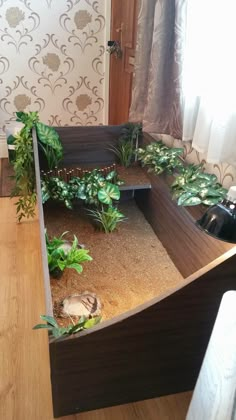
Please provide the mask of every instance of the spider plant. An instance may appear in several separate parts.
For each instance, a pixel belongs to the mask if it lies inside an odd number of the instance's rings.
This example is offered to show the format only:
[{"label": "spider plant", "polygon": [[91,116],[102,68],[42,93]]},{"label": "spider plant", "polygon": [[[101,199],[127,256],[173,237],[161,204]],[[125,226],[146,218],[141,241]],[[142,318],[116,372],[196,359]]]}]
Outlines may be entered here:
[{"label": "spider plant", "polygon": [[127,167],[131,166],[132,163],[134,159],[135,153],[135,148],[133,140],[120,139],[117,146],[110,146],[109,150],[113,151],[116,156],[117,156],[119,163],[123,166],[127,168]]},{"label": "spider plant", "polygon": [[69,268],[74,269],[80,274],[83,270],[82,263],[87,261],[91,261],[92,257],[88,254],[89,252],[88,250],[79,248],[78,240],[75,235],[72,244],[71,244],[63,238],[69,232],[65,232],[59,237],[54,237],[51,241],[45,231],[46,247],[47,247],[48,265],[50,274],[58,277],[63,272],[65,268]]},{"label": "spider plant", "polygon": [[125,167],[129,167],[133,162],[136,158],[136,152],[138,148],[138,142],[139,136],[142,131],[142,124],[127,123],[123,129],[120,137],[118,141],[118,146],[110,146],[109,148],[117,157],[120,164]]},{"label": "spider plant", "polygon": [[50,334],[52,334],[54,338],[59,338],[63,336],[75,334],[84,330],[92,327],[99,323],[101,321],[101,317],[96,317],[88,319],[86,317],[82,316],[76,324],[72,324],[66,327],[60,327],[54,317],[43,315],[39,316],[42,320],[48,322],[45,324],[38,324],[33,327],[33,330],[42,329],[46,329],[48,330]]},{"label": "spider plant", "polygon": [[117,227],[117,224],[124,221],[125,217],[117,208],[110,206],[106,208],[102,207],[101,209],[92,210],[88,210],[89,215],[90,215],[95,222],[99,229],[103,230],[106,233],[110,233],[114,231]]}]

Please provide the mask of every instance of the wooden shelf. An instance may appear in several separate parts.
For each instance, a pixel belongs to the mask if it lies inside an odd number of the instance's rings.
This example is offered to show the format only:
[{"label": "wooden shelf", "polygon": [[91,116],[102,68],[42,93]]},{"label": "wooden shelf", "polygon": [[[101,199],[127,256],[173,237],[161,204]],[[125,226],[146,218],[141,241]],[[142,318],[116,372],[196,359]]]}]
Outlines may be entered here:
[{"label": "wooden shelf", "polygon": [[127,168],[122,167],[118,167],[117,170],[120,179],[124,181],[125,183],[126,184],[120,186],[120,190],[123,191],[151,189],[151,183],[145,171],[139,166],[136,166]]}]

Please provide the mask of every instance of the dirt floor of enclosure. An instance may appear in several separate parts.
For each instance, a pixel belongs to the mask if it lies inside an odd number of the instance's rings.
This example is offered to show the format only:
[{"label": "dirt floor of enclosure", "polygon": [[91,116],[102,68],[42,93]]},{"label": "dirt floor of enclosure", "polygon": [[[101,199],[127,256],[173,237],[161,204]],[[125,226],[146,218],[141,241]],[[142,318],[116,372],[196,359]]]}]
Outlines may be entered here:
[{"label": "dirt floor of enclosure", "polygon": [[78,237],[79,243],[84,244],[89,251],[94,261],[84,263],[84,271],[80,276],[73,269],[66,269],[60,280],[51,279],[51,287],[53,303],[56,310],[54,314],[61,326],[72,322],[59,316],[58,308],[61,301],[66,297],[73,294],[89,291],[97,294],[102,303],[102,320],[108,319],[125,312],[175,287],[184,280],[172,262],[165,249],[144,217],[133,200],[120,204],[120,210],[127,216],[127,221],[119,225],[118,231],[108,234],[96,231],[90,222],[83,214],[79,207],[72,211],[59,207],[45,207],[45,225],[50,236],[58,236],[65,231],[70,231],[67,239],[72,239],[74,234]]}]

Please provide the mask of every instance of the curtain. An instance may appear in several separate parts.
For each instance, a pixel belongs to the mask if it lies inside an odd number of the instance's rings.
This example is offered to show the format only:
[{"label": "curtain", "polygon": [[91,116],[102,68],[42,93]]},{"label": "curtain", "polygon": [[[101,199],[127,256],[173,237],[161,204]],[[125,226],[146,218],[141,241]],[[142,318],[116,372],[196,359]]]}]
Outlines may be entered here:
[{"label": "curtain", "polygon": [[186,42],[183,69],[183,93],[184,97],[183,120],[183,140],[192,140],[192,146],[198,151],[205,154],[207,162],[212,163],[226,162],[236,165],[236,55],[235,51],[236,29],[235,21],[236,11],[236,0],[228,0],[224,2],[217,0],[188,0],[186,35]]},{"label": "curtain", "polygon": [[183,53],[185,26],[185,18],[186,0],[140,0],[140,4],[138,20],[138,27],[136,51],[136,57],[130,113],[130,121],[142,121],[144,130],[148,132],[163,133],[169,134],[177,138],[182,138],[182,102],[181,85],[182,57]]}]

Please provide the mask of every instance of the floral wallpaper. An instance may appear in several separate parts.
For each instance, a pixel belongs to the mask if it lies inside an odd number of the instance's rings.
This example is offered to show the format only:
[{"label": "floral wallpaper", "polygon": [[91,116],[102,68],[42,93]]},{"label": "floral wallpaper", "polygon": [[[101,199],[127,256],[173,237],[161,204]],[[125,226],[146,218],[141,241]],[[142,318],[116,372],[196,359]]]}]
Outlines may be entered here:
[{"label": "floral wallpaper", "polygon": [[207,163],[204,156],[198,152],[192,147],[191,142],[184,142],[180,140],[175,139],[171,136],[163,134],[164,135],[159,135],[152,133],[152,136],[157,139],[160,139],[166,144],[170,147],[184,147],[184,158],[186,162],[191,163],[198,164],[202,163],[206,171],[207,172],[215,174],[217,176],[218,180],[224,187],[228,189],[231,185],[236,185],[236,168],[226,163],[216,163],[218,164]]},{"label": "floral wallpaper", "polygon": [[106,14],[108,0],[99,1],[89,0],[0,0],[0,39],[1,45],[0,60],[0,141],[5,135],[6,128],[15,120],[14,112],[22,110],[27,111],[31,110],[38,111],[42,121],[51,125],[97,125],[105,123],[105,84],[107,79],[106,62]]}]

